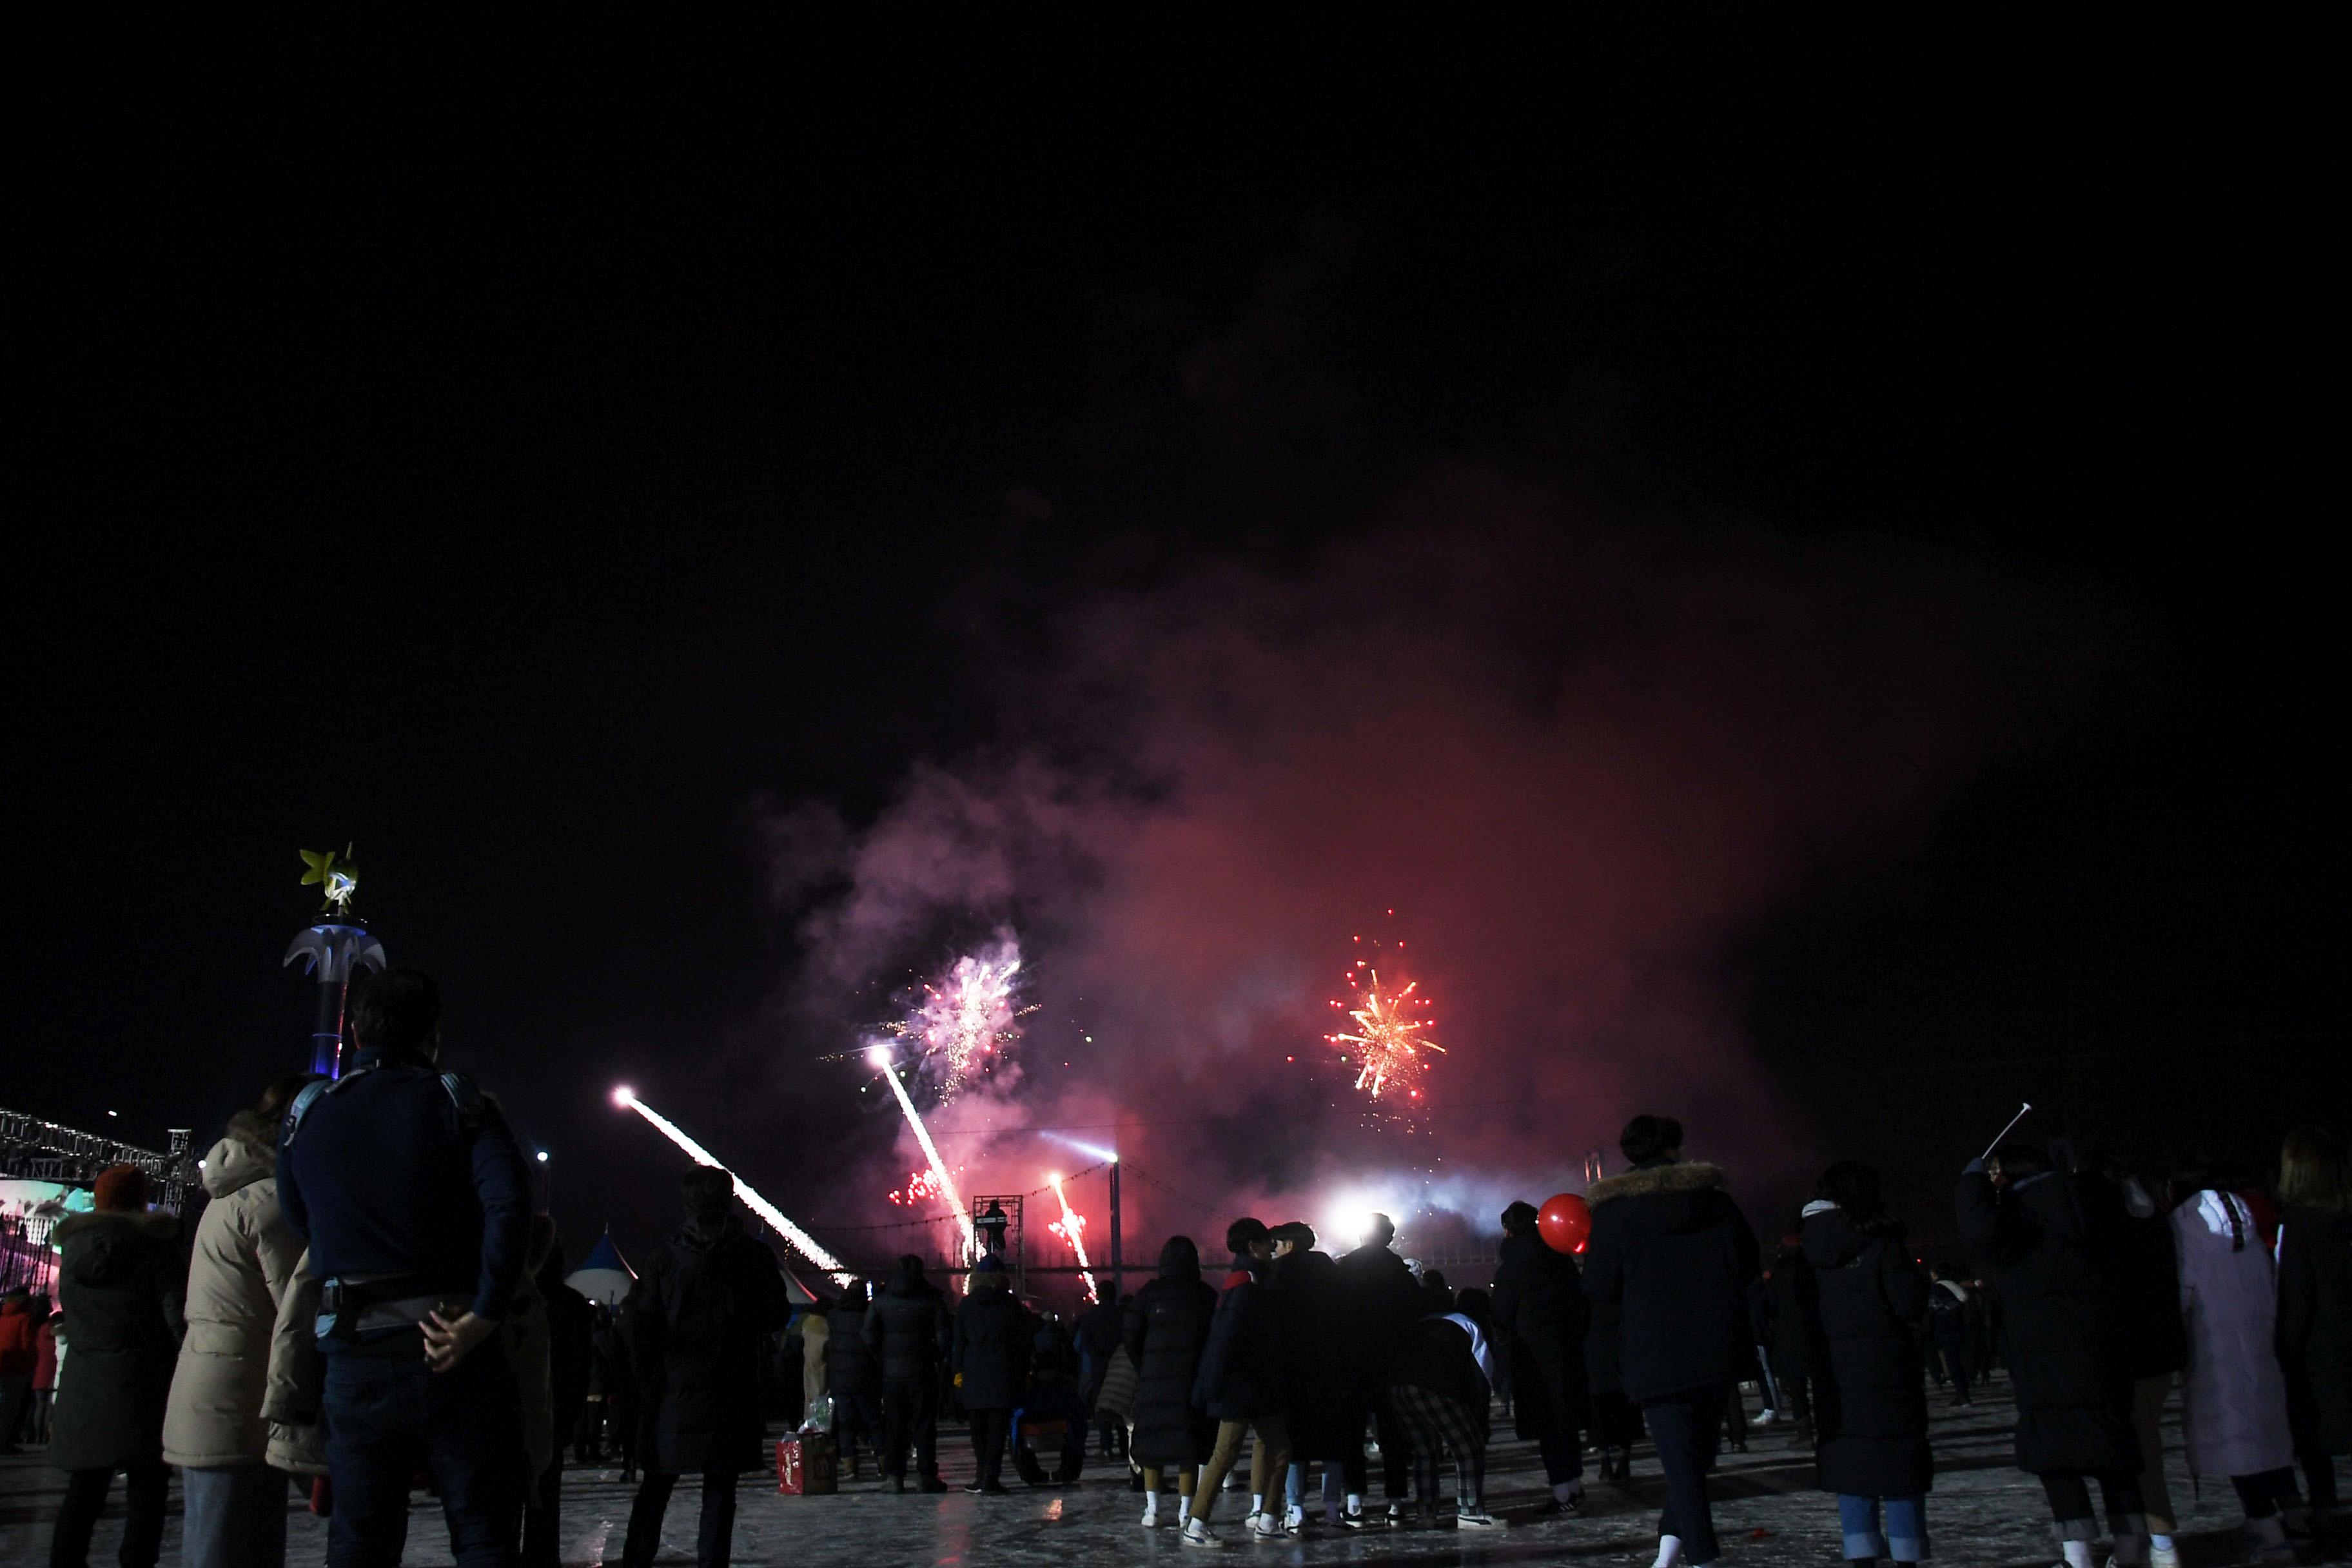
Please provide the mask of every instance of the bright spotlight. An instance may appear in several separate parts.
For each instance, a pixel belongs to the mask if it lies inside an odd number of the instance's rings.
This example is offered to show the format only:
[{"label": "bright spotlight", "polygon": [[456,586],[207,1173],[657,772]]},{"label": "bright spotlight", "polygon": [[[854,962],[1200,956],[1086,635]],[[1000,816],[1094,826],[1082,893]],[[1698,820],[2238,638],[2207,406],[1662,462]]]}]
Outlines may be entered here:
[{"label": "bright spotlight", "polygon": [[611,1093],[612,1103],[618,1108],[627,1109],[635,1106],[635,1100],[633,1089],[625,1085],[616,1087]]},{"label": "bright spotlight", "polygon": [[549,1163],[550,1157],[549,1152],[545,1151],[538,1151],[536,1156],[537,1161],[541,1163]]},{"label": "bright spotlight", "polygon": [[866,1057],[869,1064],[877,1068],[887,1069],[892,1066],[892,1054],[887,1045],[877,1044],[866,1048]]}]

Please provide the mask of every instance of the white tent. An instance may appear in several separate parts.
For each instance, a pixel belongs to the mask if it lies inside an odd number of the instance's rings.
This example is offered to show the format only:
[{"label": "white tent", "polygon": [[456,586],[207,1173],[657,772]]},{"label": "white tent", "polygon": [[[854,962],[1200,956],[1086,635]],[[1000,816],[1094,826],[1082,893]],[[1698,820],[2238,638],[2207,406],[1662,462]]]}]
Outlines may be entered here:
[{"label": "white tent", "polygon": [[613,1242],[608,1226],[580,1268],[566,1277],[565,1283],[593,1302],[615,1307],[629,1294],[636,1277]]}]

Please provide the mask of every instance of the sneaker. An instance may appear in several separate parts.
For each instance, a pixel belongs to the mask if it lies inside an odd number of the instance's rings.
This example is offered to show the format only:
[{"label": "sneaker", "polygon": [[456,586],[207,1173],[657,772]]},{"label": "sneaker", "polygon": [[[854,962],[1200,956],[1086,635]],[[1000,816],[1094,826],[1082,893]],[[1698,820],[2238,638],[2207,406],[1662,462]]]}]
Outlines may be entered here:
[{"label": "sneaker", "polygon": [[1392,1528],[1402,1527],[1407,1521],[1407,1511],[1404,1504],[1400,1501],[1391,1501],[1388,1506],[1386,1516],[1388,1524]]},{"label": "sneaker", "polygon": [[1288,1507],[1285,1514],[1283,1521],[1286,1528],[1294,1531],[1303,1530],[1308,1521],[1303,1504],[1295,1504]]},{"label": "sneaker", "polygon": [[984,1484],[976,1478],[973,1481],[964,1484],[960,1489],[968,1494],[978,1495],[986,1489]]},{"label": "sneaker", "polygon": [[1160,1521],[1155,1496],[1143,1510],[1140,1520],[1140,1527],[1148,1530],[1159,1528]]},{"label": "sneaker", "polygon": [[1222,1549],[1225,1543],[1213,1533],[1202,1521],[1194,1519],[1188,1521],[1180,1539],[1184,1546],[1208,1549]]},{"label": "sneaker", "polygon": [[999,1496],[1010,1495],[1009,1489],[1003,1485],[1001,1481],[992,1480],[981,1486],[978,1489],[985,1495]]},{"label": "sneaker", "polygon": [[1366,1514],[1360,1510],[1342,1511],[1338,1521],[1339,1526],[1346,1529],[1360,1531],[1368,1527],[1370,1521]]},{"label": "sneaker", "polygon": [[923,1493],[943,1493],[950,1490],[945,1482],[938,1477],[926,1477],[920,1480],[918,1489]]},{"label": "sneaker", "polygon": [[1245,1520],[1244,1527],[1245,1532],[1257,1539],[1275,1539],[1286,1536],[1289,1532],[1280,1519],[1269,1511],[1261,1511],[1251,1515]]},{"label": "sneaker", "polygon": [[2181,1568],[2181,1558],[2177,1546],[2156,1547],[2151,1544],[2148,1554],[2148,1568]]},{"label": "sneaker", "polygon": [[1456,1519],[1457,1529],[1499,1529],[1505,1527],[1503,1521],[1477,1507],[1463,1507],[1457,1509]]}]

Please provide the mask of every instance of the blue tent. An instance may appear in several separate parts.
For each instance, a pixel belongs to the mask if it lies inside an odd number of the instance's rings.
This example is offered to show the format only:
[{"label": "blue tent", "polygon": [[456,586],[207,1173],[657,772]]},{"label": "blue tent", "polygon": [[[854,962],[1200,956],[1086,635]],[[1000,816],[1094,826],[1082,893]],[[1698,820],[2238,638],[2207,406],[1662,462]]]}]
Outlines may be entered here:
[{"label": "blue tent", "polygon": [[615,1306],[627,1296],[635,1280],[635,1274],[617,1249],[607,1227],[579,1268],[566,1278],[565,1283],[591,1300],[608,1306]]}]

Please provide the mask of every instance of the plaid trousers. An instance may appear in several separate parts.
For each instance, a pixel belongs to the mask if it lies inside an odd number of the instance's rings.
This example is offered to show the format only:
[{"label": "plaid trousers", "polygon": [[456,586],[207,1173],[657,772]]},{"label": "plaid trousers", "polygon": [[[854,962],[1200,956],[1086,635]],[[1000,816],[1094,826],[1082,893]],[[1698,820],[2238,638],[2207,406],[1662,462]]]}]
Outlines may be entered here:
[{"label": "plaid trousers", "polygon": [[1467,1507],[1482,1499],[1485,1457],[1490,1432],[1486,1410],[1471,1411],[1463,1402],[1415,1384],[1391,1384],[1388,1391],[1391,1404],[1412,1435],[1416,1499],[1422,1510],[1434,1511],[1437,1499],[1437,1470],[1441,1447],[1452,1450],[1457,1473],[1457,1502]]}]

